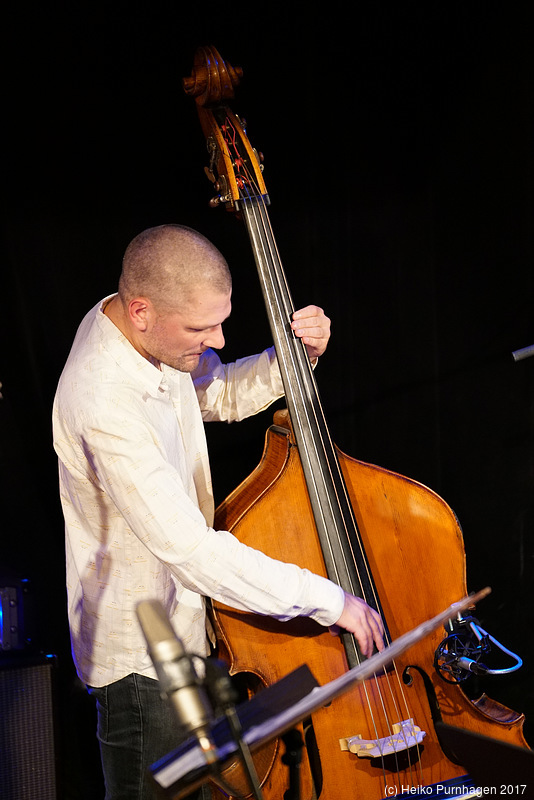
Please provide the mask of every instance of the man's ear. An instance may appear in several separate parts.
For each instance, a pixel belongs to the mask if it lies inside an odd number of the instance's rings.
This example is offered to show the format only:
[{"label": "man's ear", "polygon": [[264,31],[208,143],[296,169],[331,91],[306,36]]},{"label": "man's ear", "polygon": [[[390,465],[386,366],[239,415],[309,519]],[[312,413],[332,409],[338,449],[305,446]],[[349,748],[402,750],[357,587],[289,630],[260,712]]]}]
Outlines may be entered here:
[{"label": "man's ear", "polygon": [[154,318],[154,309],[150,300],[143,297],[138,297],[131,300],[128,305],[128,312],[131,323],[139,332],[145,332],[153,322]]}]

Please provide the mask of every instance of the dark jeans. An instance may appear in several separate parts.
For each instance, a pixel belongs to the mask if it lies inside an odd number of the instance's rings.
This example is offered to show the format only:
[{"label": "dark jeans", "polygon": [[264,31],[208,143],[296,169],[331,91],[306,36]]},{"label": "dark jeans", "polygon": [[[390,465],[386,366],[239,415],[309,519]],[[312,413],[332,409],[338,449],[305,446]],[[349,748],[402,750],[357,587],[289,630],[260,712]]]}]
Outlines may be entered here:
[{"label": "dark jeans", "polygon": [[[97,730],[106,789],[105,800],[156,800],[159,796],[148,774],[148,767],[175,748],[182,741],[171,705],[160,696],[159,681],[136,674],[131,674],[123,679],[102,688],[87,687],[96,700],[98,717]],[[209,800],[212,794],[206,785],[190,796],[196,800]]]}]

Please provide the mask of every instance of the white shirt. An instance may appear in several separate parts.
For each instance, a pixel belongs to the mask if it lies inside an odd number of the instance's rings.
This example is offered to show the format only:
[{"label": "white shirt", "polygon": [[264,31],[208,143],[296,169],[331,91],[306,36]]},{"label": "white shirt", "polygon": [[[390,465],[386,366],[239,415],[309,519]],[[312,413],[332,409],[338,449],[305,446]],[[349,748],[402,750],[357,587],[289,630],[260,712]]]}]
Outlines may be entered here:
[{"label": "white shirt", "polygon": [[224,366],[213,350],[206,351],[192,376],[163,365],[160,370],[139,354],[102,310],[107,298],[89,312],[79,328],[55,395],[53,424],[55,449],[59,458],[60,493],[66,528],[66,561],[69,621],[74,659],[79,677],[88,685],[104,686],[133,672],[156,677],[134,609],[142,599],[159,599],[188,651],[207,655],[204,595],[228,605],[285,620],[298,615],[309,616],[325,626],[335,623],[343,609],[343,592],[338,586],[297,566],[276,561],[238,541],[231,533],[212,529],[214,508],[203,419],[234,421],[259,412],[283,393],[274,350]]}]

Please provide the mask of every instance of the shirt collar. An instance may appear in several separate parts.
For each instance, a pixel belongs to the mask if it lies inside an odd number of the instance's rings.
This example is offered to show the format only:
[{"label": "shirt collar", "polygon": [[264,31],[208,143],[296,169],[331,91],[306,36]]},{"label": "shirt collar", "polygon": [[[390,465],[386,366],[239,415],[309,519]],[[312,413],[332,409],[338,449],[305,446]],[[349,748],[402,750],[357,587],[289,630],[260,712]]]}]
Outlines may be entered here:
[{"label": "shirt collar", "polygon": [[100,302],[96,308],[96,320],[102,345],[118,364],[134,381],[142,383],[145,389],[155,396],[163,391],[168,391],[169,386],[165,374],[148,360],[141,355],[119,329],[104,313],[105,306],[114,295],[109,295]]}]

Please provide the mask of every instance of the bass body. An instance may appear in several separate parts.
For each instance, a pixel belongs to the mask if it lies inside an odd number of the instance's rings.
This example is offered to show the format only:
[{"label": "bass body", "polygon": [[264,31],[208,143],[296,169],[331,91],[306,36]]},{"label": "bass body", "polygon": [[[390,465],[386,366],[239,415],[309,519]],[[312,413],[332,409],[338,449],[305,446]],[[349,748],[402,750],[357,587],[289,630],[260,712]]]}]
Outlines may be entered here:
[{"label": "bass body", "polygon": [[[464,777],[466,769],[447,756],[434,729],[436,720],[521,747],[527,747],[523,732],[524,716],[484,696],[472,702],[458,685],[444,682],[434,668],[434,654],[445,634],[437,630],[405,653],[390,670],[356,687],[313,715],[302,731],[306,747],[301,773],[303,800],[315,796],[329,800],[379,800],[412,787],[427,787]],[[424,486],[388,470],[356,460],[338,451],[340,462],[392,640],[431,617],[466,593],[465,554],[463,538],[456,516],[442,498]],[[323,554],[315,527],[304,474],[290,426],[282,419],[268,430],[263,458],[255,471],[217,508],[216,526],[231,530],[240,540],[273,556],[326,576]],[[215,604],[214,613],[222,647],[234,673],[244,675],[252,691],[275,682],[301,664],[306,663],[321,685],[349,669],[342,640],[312,621],[299,619],[282,623]],[[365,757],[343,749],[340,740],[361,735],[363,740],[385,740],[391,735],[393,726],[411,718],[424,735],[420,744],[386,757]],[[265,797],[282,798],[288,784],[288,769],[281,759],[285,749],[280,741],[265,746],[255,758]],[[227,778],[247,795],[246,781],[235,764]]]}]

